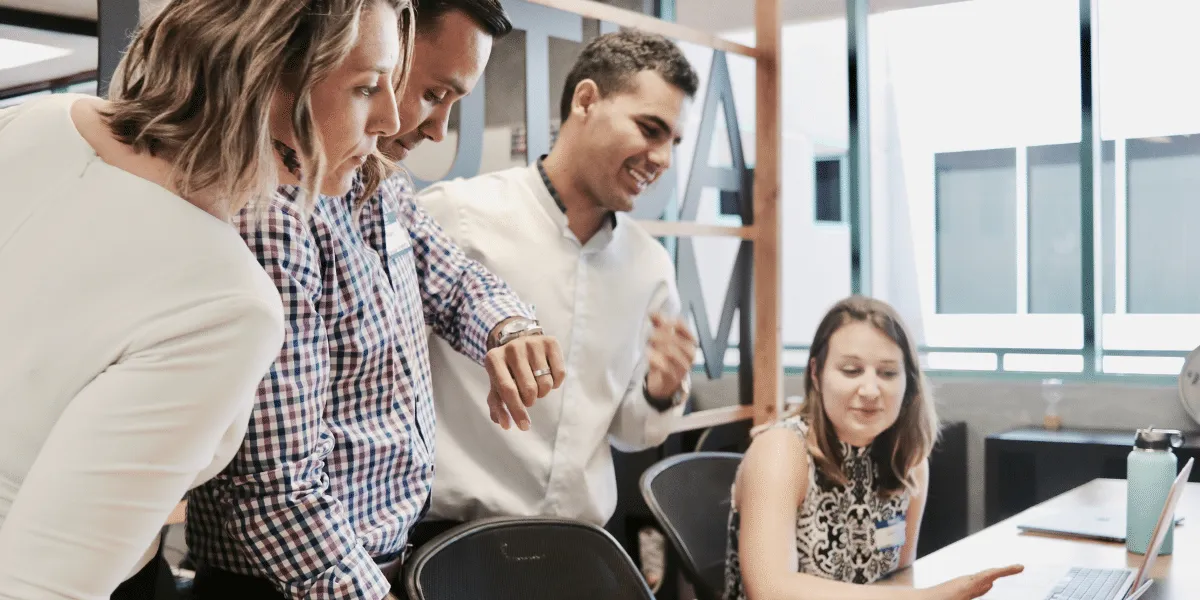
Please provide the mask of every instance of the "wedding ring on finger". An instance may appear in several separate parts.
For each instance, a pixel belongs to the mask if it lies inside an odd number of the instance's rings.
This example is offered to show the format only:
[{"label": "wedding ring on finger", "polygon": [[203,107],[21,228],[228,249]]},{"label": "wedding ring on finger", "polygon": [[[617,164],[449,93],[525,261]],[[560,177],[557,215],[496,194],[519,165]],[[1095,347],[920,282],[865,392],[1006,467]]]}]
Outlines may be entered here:
[{"label": "wedding ring on finger", "polygon": [[533,375],[535,378],[551,374],[552,370],[549,368],[544,368],[533,371]]}]

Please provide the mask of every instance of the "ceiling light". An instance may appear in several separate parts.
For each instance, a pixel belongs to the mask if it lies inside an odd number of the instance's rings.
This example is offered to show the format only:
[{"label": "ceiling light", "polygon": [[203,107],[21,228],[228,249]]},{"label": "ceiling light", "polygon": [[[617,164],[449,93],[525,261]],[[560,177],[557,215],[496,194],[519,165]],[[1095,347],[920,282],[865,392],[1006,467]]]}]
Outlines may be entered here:
[{"label": "ceiling light", "polygon": [[71,53],[71,50],[50,46],[0,38],[0,70],[18,67],[65,56]]}]

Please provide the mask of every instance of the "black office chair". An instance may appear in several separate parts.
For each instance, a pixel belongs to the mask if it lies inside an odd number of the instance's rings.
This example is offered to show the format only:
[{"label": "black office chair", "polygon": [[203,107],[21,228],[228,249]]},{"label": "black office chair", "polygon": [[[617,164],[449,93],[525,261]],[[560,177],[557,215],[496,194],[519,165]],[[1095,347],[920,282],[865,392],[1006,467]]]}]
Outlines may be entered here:
[{"label": "black office chair", "polygon": [[442,533],[420,548],[405,564],[404,582],[409,598],[417,600],[655,600],[653,595],[634,563],[612,536],[602,529],[588,523],[556,518],[495,518],[466,523]]},{"label": "black office chair", "polygon": [[698,600],[720,600],[724,590],[724,568],[727,538],[727,527],[731,497],[731,489],[742,454],[723,452],[694,452],[677,455],[657,463],[644,473],[641,480],[642,494],[682,562],[685,575],[695,590]]}]

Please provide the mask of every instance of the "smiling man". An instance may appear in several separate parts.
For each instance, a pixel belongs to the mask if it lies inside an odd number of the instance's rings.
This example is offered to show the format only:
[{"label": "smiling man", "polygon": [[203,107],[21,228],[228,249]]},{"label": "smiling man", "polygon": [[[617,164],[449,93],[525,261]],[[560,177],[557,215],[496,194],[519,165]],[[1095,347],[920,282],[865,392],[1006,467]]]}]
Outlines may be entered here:
[{"label": "smiling man", "polygon": [[682,319],[671,258],[662,246],[627,215],[639,195],[669,168],[688,105],[697,88],[697,76],[678,48],[664,37],[629,30],[598,37],[587,45],[568,75],[561,102],[562,128],[552,151],[531,166],[436,184],[423,192],[417,199],[466,252],[510,284],[522,299],[535,305],[543,327],[561,341],[569,376],[561,388],[553,389],[551,376],[539,376],[537,392],[549,394],[529,410],[532,429],[522,432],[497,429],[492,422],[502,417],[484,409],[491,386],[487,373],[439,340],[431,340],[438,442],[433,499],[429,517],[414,530],[414,546],[458,522],[494,516],[561,516],[603,525],[613,514],[617,495],[609,441],[628,451],[662,444],[683,409],[696,343]]}]

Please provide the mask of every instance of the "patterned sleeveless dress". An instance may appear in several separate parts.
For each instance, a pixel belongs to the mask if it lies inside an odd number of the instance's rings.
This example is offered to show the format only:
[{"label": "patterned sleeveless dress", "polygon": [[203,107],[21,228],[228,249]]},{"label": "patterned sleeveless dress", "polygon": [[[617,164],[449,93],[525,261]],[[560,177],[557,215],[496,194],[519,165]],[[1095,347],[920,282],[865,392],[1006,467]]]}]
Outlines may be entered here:
[{"label": "patterned sleeveless dress", "polygon": [[[857,448],[840,441],[843,454],[842,467],[850,483],[844,488],[829,484],[818,478],[815,461],[809,460],[807,492],[796,520],[795,540],[798,558],[797,572],[849,583],[865,584],[875,582],[898,568],[910,493],[906,491],[888,498],[881,498],[877,493],[878,467],[870,455],[870,447]],[[725,576],[725,600],[747,600],[742,582],[738,548],[741,517],[734,502],[729,516]],[[793,430],[803,441],[809,426],[797,415],[772,426]]]}]

